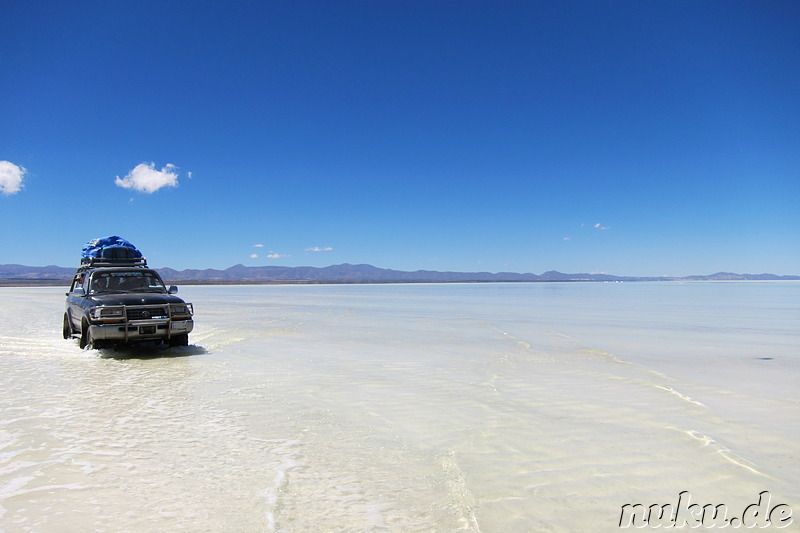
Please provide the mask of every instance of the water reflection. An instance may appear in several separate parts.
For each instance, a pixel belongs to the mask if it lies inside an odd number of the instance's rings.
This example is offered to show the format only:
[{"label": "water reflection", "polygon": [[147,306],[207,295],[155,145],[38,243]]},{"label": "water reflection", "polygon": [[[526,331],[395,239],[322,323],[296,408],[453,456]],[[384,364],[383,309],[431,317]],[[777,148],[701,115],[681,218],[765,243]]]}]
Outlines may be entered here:
[{"label": "water reflection", "polygon": [[146,360],[149,359],[166,359],[188,357],[207,354],[208,350],[204,347],[199,345],[193,345],[177,347],[170,347],[164,344],[146,343],[134,345],[121,345],[109,348],[104,348],[95,350],[100,358],[121,360],[138,359]]}]

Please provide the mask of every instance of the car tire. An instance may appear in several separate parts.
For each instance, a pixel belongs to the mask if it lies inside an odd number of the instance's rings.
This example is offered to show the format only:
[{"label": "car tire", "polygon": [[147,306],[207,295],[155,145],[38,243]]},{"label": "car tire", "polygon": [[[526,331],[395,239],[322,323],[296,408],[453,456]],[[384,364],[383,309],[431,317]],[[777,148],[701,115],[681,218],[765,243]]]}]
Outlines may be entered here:
[{"label": "car tire", "polygon": [[188,334],[181,334],[177,335],[170,336],[168,343],[170,347],[183,346],[188,346]]},{"label": "car tire", "polygon": [[90,329],[88,324],[85,320],[82,324],[79,345],[80,349],[93,349],[95,346],[92,338],[91,337]]},{"label": "car tire", "polygon": [[63,322],[63,339],[71,339],[73,335],[72,327],[70,319],[68,313],[65,312]]}]

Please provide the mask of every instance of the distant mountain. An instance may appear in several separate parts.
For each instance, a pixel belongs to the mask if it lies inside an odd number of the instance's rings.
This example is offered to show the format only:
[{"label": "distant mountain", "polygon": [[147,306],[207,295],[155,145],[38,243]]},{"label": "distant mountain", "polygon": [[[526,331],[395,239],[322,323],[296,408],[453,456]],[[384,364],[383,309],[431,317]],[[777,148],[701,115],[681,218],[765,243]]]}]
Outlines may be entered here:
[{"label": "distant mountain", "polygon": [[0,265],[0,279],[46,280],[60,280],[71,279],[75,272],[76,268],[68,268],[55,266],[33,267],[15,264],[8,264],[4,265]]},{"label": "distant mountain", "polygon": [[[567,274],[555,271],[547,271],[542,274],[503,272],[496,273],[484,272],[459,272],[422,270],[404,271],[378,268],[367,264],[344,264],[325,267],[290,267],[272,266],[250,267],[239,264],[223,270],[209,269],[200,270],[190,269],[179,271],[169,268],[157,269],[167,282],[202,283],[212,283],[327,282],[350,283],[379,282],[505,282],[564,281],[710,281],[745,280],[800,280],[800,276],[782,276],[771,274],[739,274],[723,272],[701,276],[671,277],[629,277],[589,273]],[[35,267],[12,264],[0,266],[0,279],[8,282],[21,281],[70,281],[76,269],[55,266]]]},{"label": "distant mountain", "polygon": [[679,279],[686,280],[701,280],[720,281],[743,280],[796,280],[800,279],[800,276],[781,276],[767,273],[759,274],[740,274],[724,272],[720,272],[705,276],[687,276]]},{"label": "distant mountain", "polygon": [[366,264],[341,264],[321,268],[311,267],[279,267],[273,266],[249,267],[239,264],[224,270],[191,270],[177,271],[170,269],[160,269],[163,278],[186,281],[224,282],[237,281],[264,282],[270,281],[339,282],[441,282],[558,281],[613,281],[634,280],[639,278],[611,276],[603,274],[564,274],[554,271],[550,271],[543,274],[502,272],[498,273],[484,272],[463,272],[422,270],[412,271],[403,271],[379,268]]}]

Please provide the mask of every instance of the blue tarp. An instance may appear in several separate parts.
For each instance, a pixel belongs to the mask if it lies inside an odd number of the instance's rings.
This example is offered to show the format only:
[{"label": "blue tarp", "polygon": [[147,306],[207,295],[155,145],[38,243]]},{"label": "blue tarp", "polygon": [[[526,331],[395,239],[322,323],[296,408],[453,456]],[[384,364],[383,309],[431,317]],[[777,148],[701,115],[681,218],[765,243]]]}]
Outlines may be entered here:
[{"label": "blue tarp", "polygon": [[81,256],[83,259],[94,258],[126,258],[133,259],[142,257],[141,252],[130,242],[118,236],[109,236],[92,240],[83,246]]}]

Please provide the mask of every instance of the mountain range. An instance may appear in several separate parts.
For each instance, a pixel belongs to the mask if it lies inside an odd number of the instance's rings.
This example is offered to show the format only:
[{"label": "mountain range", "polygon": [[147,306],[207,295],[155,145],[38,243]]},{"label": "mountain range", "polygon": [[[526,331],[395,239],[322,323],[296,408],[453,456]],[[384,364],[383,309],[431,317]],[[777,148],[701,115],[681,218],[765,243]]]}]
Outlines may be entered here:
[{"label": "mountain range", "polygon": [[[249,267],[239,264],[223,270],[211,269],[189,269],[180,271],[169,268],[156,269],[168,283],[226,284],[233,283],[358,283],[379,282],[383,283],[402,282],[518,282],[597,281],[706,281],[757,280],[800,280],[800,276],[766,274],[742,274],[719,272],[714,274],[677,277],[662,276],[647,277],[618,276],[606,274],[585,273],[567,274],[551,270],[542,274],[503,272],[462,272],[419,270],[413,272],[379,268],[366,264],[345,264],[322,267],[294,267],[272,266]],[[40,285],[49,282],[68,282],[75,273],[75,268],[54,266],[34,267],[14,264],[0,265],[0,279],[9,284],[16,282],[35,282]]]}]

